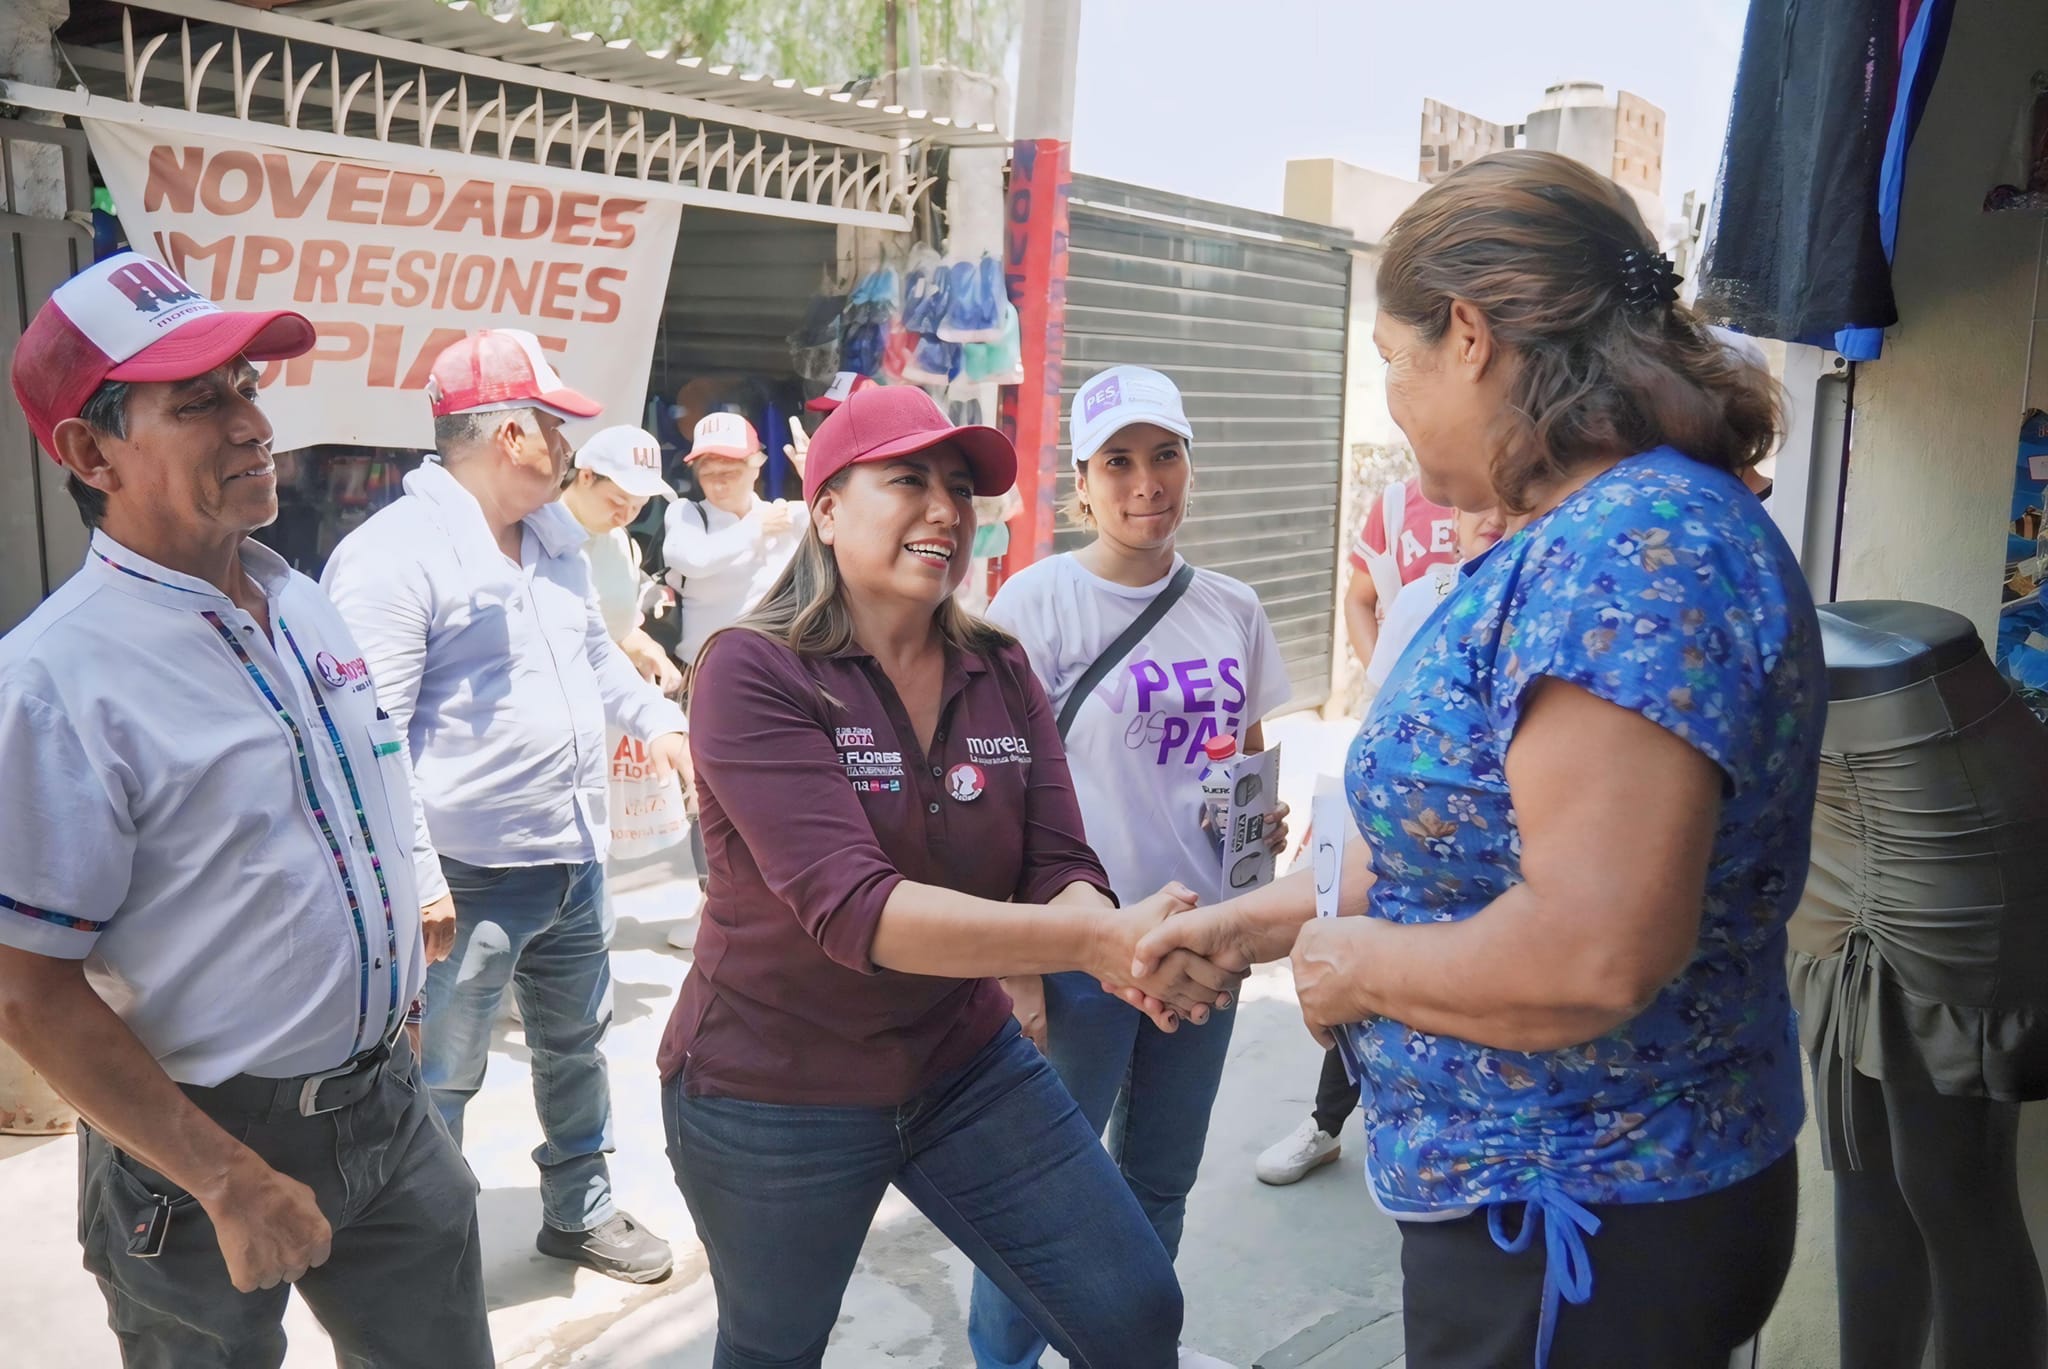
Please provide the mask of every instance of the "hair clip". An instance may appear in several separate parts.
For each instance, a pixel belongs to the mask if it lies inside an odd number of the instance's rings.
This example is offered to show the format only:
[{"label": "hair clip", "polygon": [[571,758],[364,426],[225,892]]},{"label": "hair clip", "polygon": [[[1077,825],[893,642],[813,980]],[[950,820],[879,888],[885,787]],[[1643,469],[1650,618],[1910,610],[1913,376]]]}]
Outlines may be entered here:
[{"label": "hair clip", "polygon": [[1644,312],[1669,306],[1677,301],[1682,278],[1676,273],[1669,258],[1658,252],[1629,249],[1619,258],[1624,307],[1635,312]]}]

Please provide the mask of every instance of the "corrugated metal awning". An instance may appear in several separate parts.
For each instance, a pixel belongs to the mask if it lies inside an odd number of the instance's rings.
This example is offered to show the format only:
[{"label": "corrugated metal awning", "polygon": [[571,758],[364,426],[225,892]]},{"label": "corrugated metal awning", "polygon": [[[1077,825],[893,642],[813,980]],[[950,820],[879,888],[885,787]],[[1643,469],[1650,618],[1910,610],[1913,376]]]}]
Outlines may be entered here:
[{"label": "corrugated metal awning", "polygon": [[948,117],[813,87],[666,50],[649,52],[630,40],[605,41],[590,33],[572,34],[556,24],[529,25],[514,17],[497,18],[468,0],[447,5],[435,0],[304,0],[278,8],[280,14],[543,70],[798,119],[868,134],[955,145],[999,145],[1008,141],[993,124],[957,123]]}]

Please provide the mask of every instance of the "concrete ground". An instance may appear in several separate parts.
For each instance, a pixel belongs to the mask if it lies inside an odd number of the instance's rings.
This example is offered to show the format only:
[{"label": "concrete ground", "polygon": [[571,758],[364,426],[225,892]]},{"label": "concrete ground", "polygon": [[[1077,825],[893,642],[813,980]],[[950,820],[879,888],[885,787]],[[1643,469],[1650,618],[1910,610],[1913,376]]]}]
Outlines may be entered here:
[{"label": "concrete ground", "polygon": [[[500,1030],[486,1083],[468,1117],[469,1159],[481,1183],[480,1216],[494,1340],[504,1369],[599,1366],[611,1369],[693,1369],[710,1363],[715,1311],[704,1258],[663,1153],[654,1051],[689,958],[666,944],[670,928],[693,915],[697,892],[671,860],[654,861],[614,872],[616,1020],[608,1042],[619,1148],[612,1169],[621,1203],[676,1247],[677,1272],[663,1284],[637,1289],[540,1257],[531,1245],[541,1217],[530,1151],[540,1140],[530,1096],[529,1058],[516,1025]],[[1252,1177],[1253,1157],[1306,1114],[1321,1056],[1301,1026],[1287,972],[1265,969],[1248,982],[1179,1264],[1188,1304],[1186,1342],[1238,1364],[1277,1369],[1380,1369],[1399,1357],[1397,1235],[1372,1206],[1352,1155],[1290,1190],[1266,1188]],[[0,1202],[9,1238],[0,1245],[0,1366],[112,1369],[119,1363],[96,1284],[81,1268],[75,1238],[75,1141],[0,1137]],[[967,1364],[964,1309],[970,1266],[907,1203],[892,1193],[876,1222],[848,1291],[829,1364],[930,1369]],[[1335,773],[1354,725],[1301,715],[1273,723],[1267,735],[1283,747],[1283,791],[1302,815],[1317,772]],[[333,1364],[332,1352],[302,1303],[294,1300],[288,1321],[290,1369]]]}]

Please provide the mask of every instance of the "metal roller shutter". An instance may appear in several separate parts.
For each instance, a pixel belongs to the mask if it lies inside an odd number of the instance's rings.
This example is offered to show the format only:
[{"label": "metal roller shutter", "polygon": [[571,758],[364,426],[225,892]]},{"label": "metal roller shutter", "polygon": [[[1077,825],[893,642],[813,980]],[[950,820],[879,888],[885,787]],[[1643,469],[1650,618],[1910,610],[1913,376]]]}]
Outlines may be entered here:
[{"label": "metal roller shutter", "polygon": [[[1163,371],[1181,388],[1195,432],[1196,497],[1177,544],[1190,561],[1244,580],[1257,590],[1279,637],[1300,708],[1321,705],[1329,695],[1342,470],[1342,416],[1351,255],[1347,238],[1322,227],[1078,176],[1074,182],[1063,376],[1063,414],[1082,381],[1109,364],[1141,364]],[[1062,528],[1055,547],[1063,551],[1082,544],[1085,535]],[[1071,466],[1063,459],[1061,495],[1071,489]]]}]

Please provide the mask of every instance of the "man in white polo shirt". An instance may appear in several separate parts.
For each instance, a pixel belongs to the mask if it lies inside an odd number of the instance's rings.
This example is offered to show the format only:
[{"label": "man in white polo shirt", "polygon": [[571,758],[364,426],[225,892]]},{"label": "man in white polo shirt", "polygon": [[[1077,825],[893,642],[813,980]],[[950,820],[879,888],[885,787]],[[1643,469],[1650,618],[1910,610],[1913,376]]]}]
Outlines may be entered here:
[{"label": "man in white polo shirt", "polygon": [[705,498],[671,503],[665,521],[664,560],[671,583],[677,587],[681,630],[677,654],[687,671],[709,636],[735,623],[762,600],[795,553],[808,522],[808,508],[801,502],[759,499],[754,486],[767,457],[752,424],[740,413],[720,412],[707,415],[696,426],[687,459]]},{"label": "man in white polo shirt", "polygon": [[517,989],[544,1143],[537,1149],[543,1212],[539,1251],[632,1282],[656,1282],[671,1271],[670,1249],[614,1204],[606,1155],[613,1147],[609,1084],[601,1044],[611,1022],[610,925],[601,888],[609,839],[607,723],[644,740],[659,772],[687,768],[682,710],[640,675],[608,635],[582,546],[589,535],[557,498],[570,462],[563,420],[596,416],[601,406],[563,384],[530,332],[492,329],[455,342],[434,362],[428,385],[438,453],[404,478],[405,494],[341,541],[322,580],[364,650],[383,707],[408,737],[427,829],[438,854],[423,851],[416,872],[424,893],[453,893],[455,949],[429,972],[423,1074],[444,1120],[459,1143],[465,1106],[483,1084],[495,1012],[508,983]]},{"label": "man in white polo shirt", "polygon": [[280,1365],[287,1286],[295,1282],[347,1364],[477,1369],[490,1365],[471,1172],[422,1094],[405,1023],[424,976],[421,911],[408,858],[417,838],[403,734],[381,714],[360,650],[319,589],[247,535],[276,518],[278,490],[252,362],[300,356],[314,344],[313,327],[296,313],[223,313],[163,266],[122,253],[62,285],[22,335],[10,368],[16,398],[94,532],[81,570],[0,643],[0,761],[10,792],[0,816],[0,1035],[81,1112],[80,1236],[127,1365],[183,1369]]}]

